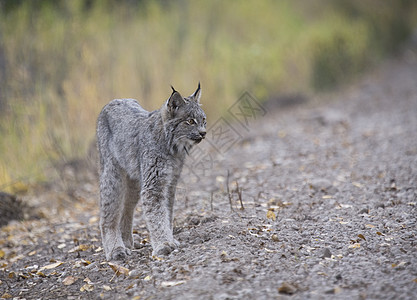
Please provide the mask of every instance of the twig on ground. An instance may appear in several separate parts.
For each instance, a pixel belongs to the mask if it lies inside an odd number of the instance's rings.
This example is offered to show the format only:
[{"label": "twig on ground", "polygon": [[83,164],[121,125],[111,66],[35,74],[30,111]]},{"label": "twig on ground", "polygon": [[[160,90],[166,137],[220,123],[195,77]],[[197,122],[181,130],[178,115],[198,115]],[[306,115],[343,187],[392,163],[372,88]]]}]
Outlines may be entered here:
[{"label": "twig on ground", "polygon": [[229,188],[229,178],[230,174],[229,170],[227,170],[227,174],[226,185],[228,197],[229,199],[230,209],[233,211],[232,199],[231,194]]},{"label": "twig on ground", "polygon": [[239,209],[244,210],[244,208],[242,198],[242,189],[240,188],[239,187],[238,181],[236,181],[236,192],[237,192],[241,207],[241,208]]}]

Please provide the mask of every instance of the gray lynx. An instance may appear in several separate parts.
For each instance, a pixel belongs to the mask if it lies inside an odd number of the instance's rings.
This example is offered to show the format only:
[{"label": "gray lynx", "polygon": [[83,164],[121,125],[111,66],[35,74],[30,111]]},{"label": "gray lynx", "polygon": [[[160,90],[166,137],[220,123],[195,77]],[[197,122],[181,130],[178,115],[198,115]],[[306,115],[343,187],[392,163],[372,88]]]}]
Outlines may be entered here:
[{"label": "gray lynx", "polygon": [[97,124],[97,136],[100,159],[100,226],[104,250],[107,260],[122,260],[126,258],[133,246],[132,225],[133,214],[137,203],[140,197],[143,207],[143,212],[150,235],[151,244],[153,249],[152,255],[166,255],[179,246],[179,242],[173,238],[173,209],[176,186],[186,157],[193,145],[198,144],[206,135],[206,116],[200,105],[201,88],[199,83],[197,90],[188,97],[184,98],[173,88],[172,94],[159,110],[149,112],[144,109],[134,99],[116,99],[107,104],[100,113]]}]

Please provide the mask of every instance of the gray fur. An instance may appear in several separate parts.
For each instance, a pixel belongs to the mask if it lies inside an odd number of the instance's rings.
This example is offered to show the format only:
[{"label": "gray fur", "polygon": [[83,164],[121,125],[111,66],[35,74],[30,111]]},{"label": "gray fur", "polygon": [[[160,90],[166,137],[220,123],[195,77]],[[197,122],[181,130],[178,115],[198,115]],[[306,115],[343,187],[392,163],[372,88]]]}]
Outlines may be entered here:
[{"label": "gray fur", "polygon": [[195,93],[185,99],[173,88],[172,94],[159,110],[151,112],[145,111],[134,99],[117,99],[112,101],[104,107],[98,118],[97,127],[97,136],[100,159],[100,226],[103,245],[107,260],[120,260],[125,259],[133,245],[132,228],[133,211],[140,197],[142,202],[144,215],[150,235],[154,255],[167,255],[180,244],[173,238],[173,209],[176,187],[186,155],[194,144],[198,143],[204,138],[206,131],[206,116],[199,103],[201,92],[200,83]]}]

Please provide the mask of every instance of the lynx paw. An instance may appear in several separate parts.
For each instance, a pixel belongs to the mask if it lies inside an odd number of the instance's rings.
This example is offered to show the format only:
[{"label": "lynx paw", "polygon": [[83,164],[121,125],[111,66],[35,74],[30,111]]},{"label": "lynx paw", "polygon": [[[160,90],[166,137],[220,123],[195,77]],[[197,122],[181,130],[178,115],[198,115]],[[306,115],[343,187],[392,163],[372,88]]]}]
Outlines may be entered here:
[{"label": "lynx paw", "polygon": [[179,246],[179,242],[175,240],[173,241],[175,242],[165,242],[159,245],[153,250],[152,255],[155,256],[164,256],[168,255],[175,249]]},{"label": "lynx paw", "polygon": [[126,260],[127,256],[131,254],[131,252],[130,250],[123,247],[117,247],[112,251],[111,258],[112,260],[116,260],[121,261]]}]

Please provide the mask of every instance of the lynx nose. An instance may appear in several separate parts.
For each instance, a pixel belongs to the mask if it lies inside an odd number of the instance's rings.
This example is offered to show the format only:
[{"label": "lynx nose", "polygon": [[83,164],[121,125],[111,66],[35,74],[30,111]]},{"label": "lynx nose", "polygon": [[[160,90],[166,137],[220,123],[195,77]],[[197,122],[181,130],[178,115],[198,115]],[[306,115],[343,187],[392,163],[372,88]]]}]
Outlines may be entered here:
[{"label": "lynx nose", "polygon": [[206,134],[206,131],[200,131],[199,133],[202,138],[204,139]]}]

